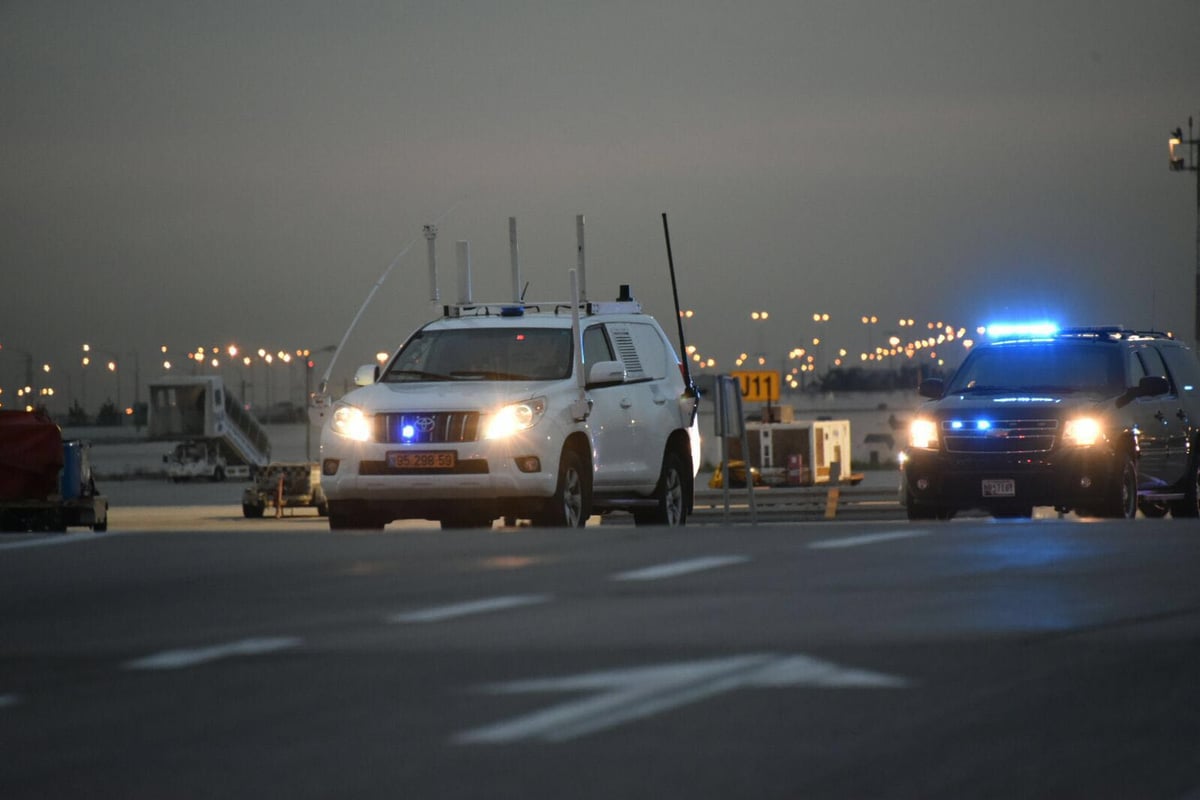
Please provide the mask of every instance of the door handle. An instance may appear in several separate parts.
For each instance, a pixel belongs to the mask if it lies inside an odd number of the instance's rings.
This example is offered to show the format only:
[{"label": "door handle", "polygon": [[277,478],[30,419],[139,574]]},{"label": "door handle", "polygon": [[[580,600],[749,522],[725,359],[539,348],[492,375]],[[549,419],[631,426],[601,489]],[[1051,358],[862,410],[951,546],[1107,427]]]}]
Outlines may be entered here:
[{"label": "door handle", "polygon": [[1182,421],[1187,422],[1189,418],[1187,414],[1184,409],[1180,408],[1176,413],[1176,417]]},{"label": "door handle", "polygon": [[619,404],[622,409],[629,409],[632,405],[632,401],[627,398],[622,398]]},{"label": "door handle", "polygon": [[1155,412],[1155,418],[1161,422],[1166,423],[1166,418],[1162,411],[1160,410]]},{"label": "door handle", "polygon": [[653,400],[654,404],[660,406],[665,404],[669,398],[656,396]]}]

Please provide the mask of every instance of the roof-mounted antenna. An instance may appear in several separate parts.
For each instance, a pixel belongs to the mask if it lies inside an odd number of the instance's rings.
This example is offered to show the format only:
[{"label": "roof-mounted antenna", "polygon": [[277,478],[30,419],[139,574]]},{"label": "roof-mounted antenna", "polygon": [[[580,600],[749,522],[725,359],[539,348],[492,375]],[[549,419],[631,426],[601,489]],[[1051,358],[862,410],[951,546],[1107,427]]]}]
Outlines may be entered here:
[{"label": "roof-mounted antenna", "polygon": [[427,243],[427,256],[431,303],[436,306],[440,301],[440,296],[437,278],[436,257],[435,242],[438,230],[436,224],[425,224],[423,228],[423,233]]},{"label": "roof-mounted antenna", "polygon": [[587,303],[584,233],[585,223],[583,214],[577,214],[576,219],[577,245],[577,267],[578,295],[577,302],[582,303]]},{"label": "roof-mounted antenna", "polygon": [[517,239],[516,217],[509,217],[510,256],[512,280],[512,298],[515,303],[521,303],[524,294],[521,288],[521,279],[519,261],[519,255]]},{"label": "roof-mounted antenna", "polygon": [[458,286],[459,292],[458,301],[459,305],[469,305],[473,304],[472,293],[472,280],[469,241],[461,240],[456,242],[456,256],[458,272]]}]

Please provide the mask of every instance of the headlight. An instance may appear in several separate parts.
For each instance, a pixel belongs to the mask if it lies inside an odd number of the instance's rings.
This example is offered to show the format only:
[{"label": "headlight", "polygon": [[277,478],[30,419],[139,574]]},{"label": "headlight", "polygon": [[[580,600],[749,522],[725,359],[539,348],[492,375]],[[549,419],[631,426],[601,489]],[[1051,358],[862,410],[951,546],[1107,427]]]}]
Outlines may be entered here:
[{"label": "headlight", "polygon": [[938,438],[937,425],[934,421],[925,419],[916,419],[911,423],[910,428],[909,442],[912,447],[920,449],[936,449],[938,445]]},{"label": "headlight", "polygon": [[365,442],[371,438],[371,432],[370,417],[357,407],[346,405],[339,405],[334,410],[331,422],[331,428],[335,433],[357,441]]},{"label": "headlight", "polygon": [[547,406],[544,398],[539,397],[526,401],[512,404],[502,407],[490,416],[486,424],[484,435],[484,439],[497,439],[504,438],[533,427],[543,415]]},{"label": "headlight", "polygon": [[1063,433],[1063,444],[1067,446],[1091,446],[1101,441],[1103,437],[1101,425],[1096,419],[1088,417],[1067,420]]}]

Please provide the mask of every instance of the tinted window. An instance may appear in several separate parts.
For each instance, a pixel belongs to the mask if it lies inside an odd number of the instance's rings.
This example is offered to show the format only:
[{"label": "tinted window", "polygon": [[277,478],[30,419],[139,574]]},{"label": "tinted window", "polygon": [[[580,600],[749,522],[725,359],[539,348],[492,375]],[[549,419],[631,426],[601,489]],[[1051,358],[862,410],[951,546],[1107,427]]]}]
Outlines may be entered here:
[{"label": "tinted window", "polygon": [[1074,391],[1119,394],[1126,388],[1125,368],[1122,348],[1083,342],[1031,342],[987,347],[972,352],[951,381],[948,393],[1004,391],[1035,392],[1065,392]]},{"label": "tinted window", "polygon": [[1200,392],[1200,366],[1191,350],[1183,346],[1177,345],[1168,346],[1164,345],[1158,348],[1169,369],[1178,394],[1195,398]]},{"label": "tinted window", "polygon": [[608,361],[613,360],[613,355],[602,326],[596,325],[586,329],[583,334],[584,359],[586,364],[592,364],[602,361]]},{"label": "tinted window", "polygon": [[555,380],[569,377],[572,369],[571,331],[566,329],[518,328],[423,330],[413,335],[382,377],[383,382],[471,380]]}]

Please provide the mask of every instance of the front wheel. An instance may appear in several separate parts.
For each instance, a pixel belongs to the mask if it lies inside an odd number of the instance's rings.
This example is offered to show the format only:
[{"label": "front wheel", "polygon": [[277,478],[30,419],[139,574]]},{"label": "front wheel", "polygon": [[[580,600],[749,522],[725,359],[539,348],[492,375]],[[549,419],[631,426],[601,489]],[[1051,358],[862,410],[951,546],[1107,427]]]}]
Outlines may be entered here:
[{"label": "front wheel", "polygon": [[1118,478],[1102,511],[1102,516],[1109,518],[1133,519],[1136,515],[1138,510],[1138,497],[1137,493],[1138,481],[1137,468],[1132,458],[1125,456],[1122,461],[1121,468]]},{"label": "front wheel", "polygon": [[533,519],[534,524],[540,527],[584,527],[591,512],[591,470],[585,464],[581,456],[573,450],[564,450],[560,461],[558,481],[555,494],[547,503],[544,511]]},{"label": "front wheel", "polygon": [[659,481],[655,491],[656,507],[652,510],[634,512],[635,525],[685,526],[687,516],[687,493],[686,488],[690,473],[685,471],[683,459],[675,451],[669,451],[665,454]]}]

